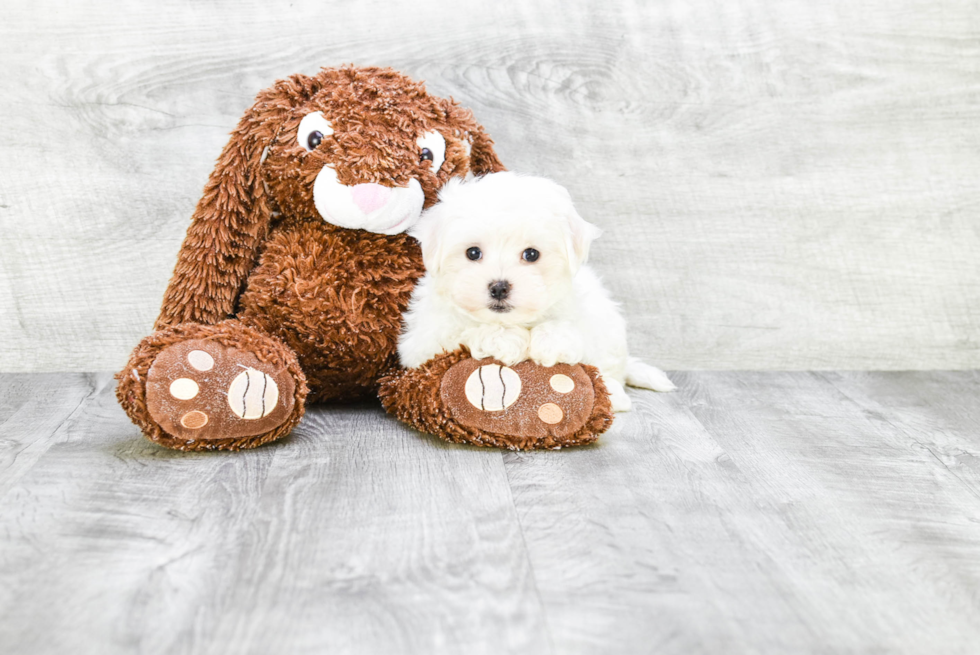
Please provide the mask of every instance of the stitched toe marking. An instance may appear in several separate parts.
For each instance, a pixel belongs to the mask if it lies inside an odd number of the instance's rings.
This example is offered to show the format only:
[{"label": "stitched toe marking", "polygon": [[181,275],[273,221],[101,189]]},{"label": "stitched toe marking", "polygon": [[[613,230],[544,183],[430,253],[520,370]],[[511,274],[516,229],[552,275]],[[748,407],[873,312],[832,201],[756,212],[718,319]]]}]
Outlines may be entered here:
[{"label": "stitched toe marking", "polygon": [[545,423],[552,425],[558,424],[562,421],[564,414],[561,408],[557,404],[551,403],[544,403],[538,410],[538,417]]},{"label": "stitched toe marking", "polygon": [[188,400],[192,399],[198,395],[200,389],[198,384],[194,380],[187,378],[180,378],[173,381],[169,388],[170,394],[175,398],[181,400]]},{"label": "stitched toe marking", "polygon": [[228,390],[228,401],[233,412],[240,418],[247,420],[253,420],[263,418],[271,413],[276,407],[279,396],[278,386],[271,376],[253,368],[248,368],[237,376],[232,382]]},{"label": "stitched toe marking", "polygon": [[555,374],[550,378],[549,383],[552,389],[559,393],[566,394],[574,390],[575,384],[573,380],[568,376],[563,374]]},{"label": "stitched toe marking", "polygon": [[197,370],[202,372],[211,370],[214,365],[214,358],[208,353],[202,350],[194,350],[188,353],[187,358],[188,362]]},{"label": "stitched toe marking", "polygon": [[195,410],[184,415],[181,419],[181,424],[186,428],[195,430],[204,427],[209,422],[209,417],[203,412]]},{"label": "stitched toe marking", "polygon": [[522,385],[519,375],[512,369],[494,364],[481,366],[472,372],[466,381],[464,392],[467,399],[472,406],[482,411],[494,412],[503,410],[511,406],[520,396]]}]

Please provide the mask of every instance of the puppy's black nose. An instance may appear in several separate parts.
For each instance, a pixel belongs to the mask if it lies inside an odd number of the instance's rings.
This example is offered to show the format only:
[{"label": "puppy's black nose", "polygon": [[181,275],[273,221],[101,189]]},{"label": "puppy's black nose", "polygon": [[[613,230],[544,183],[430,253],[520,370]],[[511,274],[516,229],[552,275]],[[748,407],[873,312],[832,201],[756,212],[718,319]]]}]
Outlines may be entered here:
[{"label": "puppy's black nose", "polygon": [[508,297],[511,286],[509,282],[504,280],[499,280],[489,284],[489,292],[492,298],[496,300],[503,300]]}]

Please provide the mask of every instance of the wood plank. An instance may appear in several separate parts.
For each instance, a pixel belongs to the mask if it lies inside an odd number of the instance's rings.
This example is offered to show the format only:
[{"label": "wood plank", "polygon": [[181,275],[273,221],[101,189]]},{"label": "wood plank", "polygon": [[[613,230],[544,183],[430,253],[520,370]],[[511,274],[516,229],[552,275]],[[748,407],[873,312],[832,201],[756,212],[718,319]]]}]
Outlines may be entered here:
[{"label": "wood plank", "polygon": [[869,408],[828,386],[818,374],[743,374],[705,376],[690,397],[706,401],[691,410],[719,440],[739,467],[776,502],[789,547],[774,545],[771,551],[799,591],[799,597],[824,626],[837,625],[831,650],[870,650],[874,645],[905,652],[971,652],[976,646],[980,600],[975,593],[980,565],[974,556],[980,543],[980,525],[974,515],[975,497],[929,454],[914,446],[903,432],[868,415]]},{"label": "wood plank", "polygon": [[888,423],[908,437],[913,447],[922,449],[939,462],[980,500],[980,371],[910,372],[893,373],[844,371],[820,374],[844,394],[867,409],[870,419]]},{"label": "wood plank", "polygon": [[64,439],[73,417],[85,400],[110,384],[111,376],[63,373],[46,374],[0,374],[0,501],[6,493],[56,441]]},{"label": "wood plank", "polygon": [[583,214],[607,230],[593,250],[595,264],[626,308],[636,352],[671,369],[980,368],[980,259],[976,215],[980,200],[979,14],[971,0],[873,0],[853,2],[667,0],[650,4],[549,0],[518,5],[478,1],[391,3],[299,0],[283,6],[253,0],[194,3],[172,0],[120,6],[81,0],[70,3],[6,2],[0,32],[0,232],[5,236],[0,276],[0,370],[115,370],[152,324],[191,212],[226,136],[257,91],[284,75],[350,62],[395,66],[472,108],[494,137],[503,159],[512,169],[549,176],[569,187]]},{"label": "wood plank", "polygon": [[980,525],[975,516],[976,498],[949,470],[890,423],[868,418],[870,409],[844,395],[820,376],[803,373],[690,373],[676,376],[682,390],[674,395],[636,394],[636,411],[620,419],[616,434],[607,435],[595,449],[565,453],[508,455],[505,459],[539,590],[558,651],[575,653],[640,652],[715,653],[720,652],[972,652],[979,636],[977,586]]},{"label": "wood plank", "polygon": [[[617,425],[593,447],[552,453],[509,453],[504,457],[539,590],[558,653],[733,653],[750,651],[752,625],[744,626],[731,613],[734,595],[752,597],[755,607],[778,592],[778,572],[767,572],[757,553],[749,552],[731,532],[724,513],[754,514],[756,509],[744,490],[740,472],[703,427],[672,396],[633,394],[635,412],[617,417]],[[780,624],[784,639],[801,633],[797,618],[788,609],[777,605],[757,612],[753,620]]]},{"label": "wood plank", "polygon": [[[38,390],[44,388],[44,378],[37,374],[19,374],[8,373],[0,375],[0,430],[4,423],[34,397],[38,394]],[[56,377],[48,375],[49,379]]]},{"label": "wood plank", "polygon": [[[145,443],[116,405],[109,376],[0,376],[0,419],[5,442],[47,444],[15,477],[0,476],[9,487],[0,508],[0,651],[40,653],[190,652],[636,653],[800,652],[972,653],[979,638],[980,585],[977,446],[980,374],[969,372],[899,373],[742,373],[675,373],[682,390],[675,394],[634,393],[635,407],[596,446],[559,452],[509,453],[449,445],[408,431],[371,406],[314,409],[292,437],[268,448],[237,454],[180,454]],[[31,442],[48,409],[40,398],[70,398],[72,391],[87,398],[50,434]]]},{"label": "wood plank", "polygon": [[499,452],[451,446],[415,434],[383,415],[376,406],[313,410],[290,439],[255,451],[233,454],[184,454],[161,449],[141,439],[117,406],[110,387],[104,387],[80,409],[59,440],[22,476],[0,505],[0,650],[11,653],[224,652],[256,653],[389,652],[552,652]]},{"label": "wood plank", "polygon": [[[285,646],[287,651],[321,652],[325,643],[338,652],[432,653],[437,652],[551,652],[541,609],[499,452],[447,445],[405,429],[372,407],[350,410],[318,410],[303,424],[301,448],[278,449],[276,464],[263,489],[249,539],[228,572],[227,583],[244,577],[251,593],[242,594],[226,588],[217,595],[224,610],[213,631],[212,644],[227,644],[232,651],[273,652]],[[288,637],[263,627],[268,620],[290,627]]]}]

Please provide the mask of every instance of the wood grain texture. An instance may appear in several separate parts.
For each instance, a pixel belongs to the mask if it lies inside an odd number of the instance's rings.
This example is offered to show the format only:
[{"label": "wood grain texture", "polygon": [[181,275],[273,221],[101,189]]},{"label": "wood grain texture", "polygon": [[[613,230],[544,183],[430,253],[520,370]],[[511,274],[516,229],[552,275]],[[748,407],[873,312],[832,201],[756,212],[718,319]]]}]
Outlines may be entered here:
[{"label": "wood grain texture", "polygon": [[[0,652],[9,653],[323,653],[549,652],[542,613],[499,452],[452,447],[412,433],[374,407],[312,412],[292,437],[271,447],[235,454],[180,454],[143,441],[116,405],[108,377],[102,375],[100,389],[62,429],[65,438],[49,448],[0,500]],[[49,379],[37,382],[51,394],[59,390]],[[76,383],[79,393],[89,393],[89,386]]]},{"label": "wood grain texture", "polygon": [[[634,413],[624,416],[598,448],[545,456],[507,454],[508,472],[542,599],[558,652],[689,653],[972,652],[976,645],[980,535],[975,490],[980,471],[966,465],[955,473],[918,443],[928,437],[920,433],[951,420],[952,408],[934,409],[915,392],[923,384],[937,391],[975,383],[975,374],[866,374],[854,384],[867,398],[852,400],[815,373],[700,373],[677,375],[680,391],[672,395],[641,394]],[[907,392],[886,410],[873,398],[887,386]],[[976,452],[979,421],[973,400],[971,451]],[[906,422],[914,408],[919,420]]]},{"label": "wood grain texture", "polygon": [[972,0],[843,2],[679,0],[655,3],[586,1],[409,3],[296,1],[285,5],[256,2],[15,1],[5,3],[0,37],[0,198],[0,370],[115,370],[152,323],[189,217],[226,136],[257,91],[281,76],[349,62],[395,66],[472,108],[494,137],[502,159],[513,169],[550,176],[569,187],[583,214],[607,230],[594,249],[594,263],[626,306],[634,351],[669,368],[883,369],[980,367],[980,186],[980,13]]},{"label": "wood grain texture", "polygon": [[[975,653],[980,639],[980,437],[980,377],[974,372],[866,373],[676,373],[681,390],[671,395],[632,391],[635,408],[593,446],[557,452],[508,453],[447,444],[409,430],[371,406],[313,409],[292,437],[271,446],[236,454],[178,453],[143,441],[116,405],[109,376],[0,375],[0,653],[222,653],[570,653]],[[32,398],[65,399],[57,412]]]},{"label": "wood grain texture", "polygon": [[0,499],[17,482],[52,445],[66,438],[66,430],[85,401],[109,384],[107,376],[59,373],[40,375],[35,374],[3,375],[0,379]]}]

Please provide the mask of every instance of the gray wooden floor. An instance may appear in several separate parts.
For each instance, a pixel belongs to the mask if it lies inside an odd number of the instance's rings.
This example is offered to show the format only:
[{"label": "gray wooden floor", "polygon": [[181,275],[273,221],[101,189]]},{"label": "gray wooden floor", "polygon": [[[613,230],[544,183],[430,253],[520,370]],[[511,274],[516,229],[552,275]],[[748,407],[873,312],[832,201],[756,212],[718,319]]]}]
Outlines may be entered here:
[{"label": "gray wooden floor", "polygon": [[405,429],[373,406],[313,410],[292,437],[271,447],[240,454],[180,454],[144,442],[114,402],[112,378],[104,374],[5,374],[0,382],[0,653],[29,653],[775,653],[842,652],[977,653],[980,637],[980,373],[697,373],[676,374],[681,390],[673,395],[634,392],[635,407],[594,447],[559,452],[511,453],[449,445]]}]

